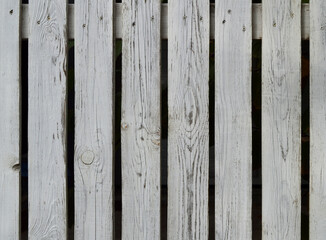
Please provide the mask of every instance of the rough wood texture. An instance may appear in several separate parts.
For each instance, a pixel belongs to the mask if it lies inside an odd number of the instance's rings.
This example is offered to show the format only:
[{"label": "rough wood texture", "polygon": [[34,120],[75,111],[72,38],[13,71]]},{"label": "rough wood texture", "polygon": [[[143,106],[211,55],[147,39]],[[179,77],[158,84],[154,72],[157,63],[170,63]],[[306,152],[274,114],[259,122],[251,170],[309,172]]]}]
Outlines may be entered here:
[{"label": "rough wood texture", "polygon": [[145,1],[131,0],[123,0],[123,38],[122,61],[123,65],[122,80],[121,146],[122,152],[122,239],[128,240],[133,239],[145,240],[160,239],[160,142],[161,138],[160,127],[160,50],[161,40],[160,31],[161,7],[160,0],[149,0]]},{"label": "rough wood texture", "polygon": [[296,240],[300,239],[301,209],[301,196],[300,192],[301,182],[300,174],[301,166],[301,36],[301,0],[263,0],[263,13],[262,72],[262,193],[262,217],[263,239],[279,239]]},{"label": "rough wood texture", "polygon": [[29,146],[28,161],[29,181],[28,185],[29,195],[29,239],[66,239],[67,235],[66,200],[66,71],[66,48],[67,44],[66,31],[66,0],[30,0],[30,28],[29,51],[29,79],[28,94],[29,98],[28,129],[28,142]]},{"label": "rough wood texture", "polygon": [[215,41],[215,132],[215,224],[215,239],[222,240],[230,239],[247,240],[251,239],[252,231],[251,223],[252,183],[251,164],[252,160],[252,141],[251,137],[252,133],[251,114],[251,73],[252,29],[252,15],[251,0],[240,1],[236,0],[218,0],[215,8],[216,12],[215,17],[216,36]]},{"label": "rough wood texture", "polygon": [[[260,3],[256,3],[252,5],[252,14],[253,18],[252,29],[252,39],[262,39],[262,6]],[[115,3],[115,15],[114,22],[115,26],[114,30],[115,32],[115,36],[118,40],[122,38],[122,3]],[[302,39],[307,40],[309,39],[310,32],[309,31],[309,4],[304,3],[302,6]],[[168,39],[168,4],[162,4],[161,10],[162,14],[161,25],[161,39]],[[29,22],[28,17],[28,4],[22,4],[22,38],[26,39],[29,38],[28,26]],[[69,39],[74,39],[74,4],[68,4],[68,35]],[[210,38],[213,39],[215,38],[215,9],[214,4],[210,4]]]},{"label": "rough wood texture", "polygon": [[75,27],[75,71],[75,236],[75,240],[98,239],[113,239],[113,170],[114,142],[113,138],[114,124],[114,65],[113,6],[113,0],[77,0],[76,4]]},{"label": "rough wood texture", "polygon": [[325,239],[326,233],[326,156],[326,107],[326,84],[325,80],[326,76],[326,25],[325,27],[326,18],[325,14],[326,10],[326,2],[323,0],[311,0],[311,27],[310,50],[310,202],[309,200],[310,208],[310,239],[319,240]]},{"label": "rough wood texture", "polygon": [[20,225],[20,149],[20,58],[20,0],[0,0],[0,92],[0,181],[0,239],[14,240],[19,239]]},{"label": "rough wood texture", "polygon": [[195,0],[169,0],[168,62],[168,108],[169,112],[168,143],[168,239],[208,239],[208,176],[209,156],[208,109],[209,53],[209,1]]}]

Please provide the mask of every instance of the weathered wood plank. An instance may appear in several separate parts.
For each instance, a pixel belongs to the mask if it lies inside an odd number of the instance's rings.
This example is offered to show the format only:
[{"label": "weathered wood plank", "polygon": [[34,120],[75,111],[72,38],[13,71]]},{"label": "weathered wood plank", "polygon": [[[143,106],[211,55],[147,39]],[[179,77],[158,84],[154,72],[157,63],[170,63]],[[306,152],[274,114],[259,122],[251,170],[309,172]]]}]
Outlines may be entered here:
[{"label": "weathered wood plank", "polygon": [[66,0],[30,0],[30,27],[29,50],[29,73],[28,96],[29,101],[28,106],[28,142],[29,146],[28,159],[29,183],[28,181],[29,193],[29,239],[67,239],[66,182],[66,71],[66,49],[67,45],[66,24],[67,5]]},{"label": "weathered wood plank", "polygon": [[122,61],[122,102],[121,123],[122,175],[122,239],[128,240],[133,239],[145,240],[160,239],[160,142],[161,138],[160,129],[160,52],[161,38],[160,34],[161,8],[160,0],[143,1],[131,0],[123,0],[123,38]]},{"label": "weathered wood plank", "polygon": [[326,113],[326,46],[326,29],[325,25],[326,19],[326,2],[323,0],[312,0],[310,4],[311,13],[310,18],[311,18],[310,59],[310,199],[309,203],[310,215],[310,239],[319,240],[325,239],[326,233],[326,123],[325,119]]},{"label": "weathered wood plank", "polygon": [[262,7],[263,25],[262,59],[262,186],[262,217],[263,239],[300,239],[301,207],[301,179],[300,175],[301,165],[301,36],[301,0],[263,0]]},{"label": "weathered wood plank", "polygon": [[20,0],[14,0],[10,1],[4,0],[0,0],[0,86],[0,100],[1,104],[0,111],[0,192],[0,239],[14,240],[19,239],[20,234],[20,141],[20,11]]},{"label": "weathered wood plank", "polygon": [[168,143],[168,239],[208,239],[208,174],[209,158],[208,108],[209,54],[209,1],[195,0],[191,1],[185,0],[169,0],[168,59],[168,108],[169,112]]},{"label": "weathered wood plank", "polygon": [[216,36],[215,41],[215,157],[215,239],[230,239],[247,240],[251,239],[252,226],[251,228],[252,168],[252,149],[251,98],[251,74],[252,30],[252,11],[251,0],[240,1],[234,0],[221,0],[217,1],[215,17]]},{"label": "weathered wood plank", "polygon": [[113,10],[113,0],[79,0],[74,3],[76,7],[75,22],[75,134],[75,240],[90,239],[113,239],[113,180],[114,142],[113,138],[114,126],[114,61]]},{"label": "weathered wood plank", "polygon": [[[262,39],[262,6],[259,2],[255,4],[252,4],[252,14],[253,18],[252,27],[252,35],[253,39]],[[118,40],[122,38],[122,3],[115,3],[115,16],[114,20],[115,28],[115,36]],[[302,39],[307,40],[309,39],[310,32],[309,29],[309,4],[304,3],[302,6]],[[161,11],[162,18],[161,21],[161,39],[168,39],[168,4],[162,4]],[[28,15],[28,4],[23,4],[22,11],[22,38],[25,39],[29,38],[28,26],[29,22]],[[68,4],[68,35],[69,39],[74,39],[74,4]],[[215,9],[214,4],[211,4],[210,11],[210,38],[213,39],[215,38]]]}]

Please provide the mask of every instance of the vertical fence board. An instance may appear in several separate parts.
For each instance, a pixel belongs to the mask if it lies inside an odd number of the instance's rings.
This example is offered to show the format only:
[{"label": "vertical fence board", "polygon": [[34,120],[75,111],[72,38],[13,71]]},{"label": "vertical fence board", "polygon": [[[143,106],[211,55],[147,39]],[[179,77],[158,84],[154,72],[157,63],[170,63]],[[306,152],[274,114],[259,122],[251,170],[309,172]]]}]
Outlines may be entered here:
[{"label": "vertical fence board", "polygon": [[122,77],[121,143],[122,155],[122,239],[160,239],[160,141],[161,139],[160,130],[160,51],[161,39],[160,34],[161,4],[160,0],[143,1],[131,0],[123,0],[123,39],[122,60],[123,68]]},{"label": "vertical fence board", "polygon": [[75,16],[75,239],[113,239],[113,169],[114,143],[113,139],[114,123],[114,61],[113,8],[113,0],[79,0],[74,3],[76,7]]},{"label": "vertical fence board", "polygon": [[209,53],[209,1],[169,0],[168,41],[168,108],[169,112],[168,143],[168,239],[208,239],[208,177],[209,155],[208,109]]},{"label": "vertical fence board", "polygon": [[10,1],[4,0],[0,0],[0,86],[0,100],[1,104],[0,111],[0,198],[0,239],[6,239],[10,240],[19,239],[20,223],[20,140],[20,49],[20,0],[14,0]]},{"label": "vertical fence board", "polygon": [[216,239],[251,239],[251,187],[252,189],[251,162],[252,129],[251,122],[251,77],[252,15],[251,0],[242,1],[232,0],[224,0],[222,1],[217,1],[215,19],[216,36],[215,39],[215,71],[216,76],[215,89],[215,157],[216,161],[215,166],[215,191],[215,221]]},{"label": "vertical fence board", "polygon": [[262,185],[262,217],[263,239],[300,239],[301,207],[301,197],[300,192],[301,181],[300,176],[301,162],[301,28],[300,24],[301,18],[301,0],[263,0],[262,7],[263,25],[262,60]]},{"label": "vertical fence board", "polygon": [[310,167],[310,225],[310,239],[318,240],[325,239],[326,233],[326,172],[326,107],[326,84],[325,80],[326,74],[326,28],[325,26],[326,18],[325,14],[326,10],[326,2],[323,0],[312,0],[310,3],[310,30],[310,71],[311,75],[310,86]]},{"label": "vertical fence board", "polygon": [[29,181],[28,185],[29,189],[29,239],[66,239],[67,234],[66,185],[66,64],[66,48],[67,44],[66,23],[67,5],[66,0],[30,0],[30,27],[29,50],[29,73],[28,96],[29,101],[28,126],[28,142],[29,146],[28,161]]}]

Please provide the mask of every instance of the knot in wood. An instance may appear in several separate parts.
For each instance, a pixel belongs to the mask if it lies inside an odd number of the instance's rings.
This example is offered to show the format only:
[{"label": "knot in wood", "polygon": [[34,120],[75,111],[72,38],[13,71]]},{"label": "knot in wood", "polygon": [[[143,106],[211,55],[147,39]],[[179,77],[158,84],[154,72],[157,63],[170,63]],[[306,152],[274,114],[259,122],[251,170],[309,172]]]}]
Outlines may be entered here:
[{"label": "knot in wood", "polygon": [[81,156],[81,161],[86,165],[91,165],[93,162],[95,158],[95,154],[92,151],[88,150],[84,152]]}]

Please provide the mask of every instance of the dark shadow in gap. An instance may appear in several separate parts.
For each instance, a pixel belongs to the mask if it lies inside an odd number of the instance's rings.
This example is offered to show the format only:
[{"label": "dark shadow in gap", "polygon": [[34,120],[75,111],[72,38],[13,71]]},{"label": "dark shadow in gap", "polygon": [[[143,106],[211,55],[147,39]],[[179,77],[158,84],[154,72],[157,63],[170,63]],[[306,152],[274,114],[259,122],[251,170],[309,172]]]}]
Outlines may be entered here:
[{"label": "dark shadow in gap", "polygon": [[262,150],[261,148],[262,138],[261,111],[262,107],[261,104],[261,100],[262,94],[261,90],[262,78],[261,72],[262,56],[262,40],[253,40],[252,45],[252,112],[252,180],[253,184],[252,195],[252,235],[254,240],[261,239],[262,235],[262,171]]}]

